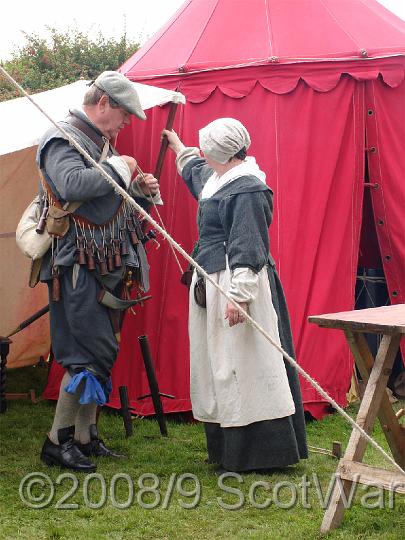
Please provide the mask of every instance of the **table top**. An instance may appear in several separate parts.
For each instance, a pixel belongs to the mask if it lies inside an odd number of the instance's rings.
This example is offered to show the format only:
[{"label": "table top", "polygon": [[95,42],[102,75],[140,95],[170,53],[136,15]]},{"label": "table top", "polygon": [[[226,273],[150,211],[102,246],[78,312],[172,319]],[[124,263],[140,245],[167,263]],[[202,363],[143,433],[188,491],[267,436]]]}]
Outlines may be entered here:
[{"label": "table top", "polygon": [[343,329],[361,332],[391,334],[405,334],[405,304],[392,305],[352,311],[311,316],[308,319],[309,322],[317,324],[322,327]]}]

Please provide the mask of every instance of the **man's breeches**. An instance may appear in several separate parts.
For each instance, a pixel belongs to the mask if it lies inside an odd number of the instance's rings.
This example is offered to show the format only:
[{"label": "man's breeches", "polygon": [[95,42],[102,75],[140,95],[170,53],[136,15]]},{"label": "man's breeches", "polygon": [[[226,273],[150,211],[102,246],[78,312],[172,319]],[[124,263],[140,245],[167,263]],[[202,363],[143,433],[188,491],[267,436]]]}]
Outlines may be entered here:
[{"label": "man's breeches", "polygon": [[[91,365],[102,378],[109,376],[118,352],[118,346],[110,320],[108,310],[96,300],[101,287],[94,275],[85,268],[79,267],[76,283],[72,281],[72,268],[68,268],[60,276],[61,299],[57,302],[50,302],[50,316],[51,336],[53,352],[58,363],[67,368]],[[49,289],[51,284],[48,282]]]}]

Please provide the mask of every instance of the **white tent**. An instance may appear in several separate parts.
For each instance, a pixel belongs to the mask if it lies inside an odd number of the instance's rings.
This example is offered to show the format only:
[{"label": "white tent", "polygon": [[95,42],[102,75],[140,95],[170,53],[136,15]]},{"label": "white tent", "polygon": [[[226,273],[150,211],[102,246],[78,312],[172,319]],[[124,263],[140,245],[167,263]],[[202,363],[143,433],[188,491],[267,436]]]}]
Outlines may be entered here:
[{"label": "white tent", "polygon": [[[38,175],[35,162],[36,147],[41,136],[52,124],[27,97],[23,97],[0,103],[0,245],[1,249],[0,268],[0,335],[7,335],[20,323],[48,303],[46,287],[40,285],[33,289],[28,289],[28,278],[30,261],[21,254],[15,243],[15,232],[16,226],[23,211],[38,190]],[[49,329],[48,316],[44,316],[22,332],[13,337],[7,366],[18,367],[35,363],[49,351]],[[67,116],[69,109],[76,108],[81,105],[89,81],[82,80],[56,89],[32,95],[32,99],[54,120],[60,120]],[[183,94],[152,86],[132,82],[136,88],[144,110],[170,102],[185,103]]]}]

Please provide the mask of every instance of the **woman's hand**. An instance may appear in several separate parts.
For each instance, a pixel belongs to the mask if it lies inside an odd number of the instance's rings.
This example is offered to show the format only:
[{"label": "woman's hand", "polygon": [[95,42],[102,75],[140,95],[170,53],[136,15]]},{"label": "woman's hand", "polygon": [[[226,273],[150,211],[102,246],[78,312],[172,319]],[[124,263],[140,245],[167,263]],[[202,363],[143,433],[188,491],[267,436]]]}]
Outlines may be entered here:
[{"label": "woman's hand", "polygon": [[[225,319],[228,319],[229,326],[231,327],[237,324],[245,322],[246,318],[231,302],[228,302],[226,306],[225,313]],[[246,311],[248,310],[248,302],[242,302],[237,304]]]},{"label": "woman's hand", "polygon": [[170,130],[164,129],[162,132],[161,139],[163,140],[164,137],[167,137],[169,144],[169,148],[174,151],[177,155],[181,150],[185,148],[185,146],[180,139],[177,134],[174,130]]}]

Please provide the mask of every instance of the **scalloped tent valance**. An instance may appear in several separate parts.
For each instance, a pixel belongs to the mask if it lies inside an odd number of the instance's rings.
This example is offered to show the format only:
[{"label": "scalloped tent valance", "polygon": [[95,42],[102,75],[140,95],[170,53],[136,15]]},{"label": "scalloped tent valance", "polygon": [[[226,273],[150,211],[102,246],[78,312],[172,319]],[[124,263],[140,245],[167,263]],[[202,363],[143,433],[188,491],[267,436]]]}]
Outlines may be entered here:
[{"label": "scalloped tent valance", "polygon": [[250,94],[258,83],[265,89],[276,94],[285,94],[293,91],[301,81],[317,92],[328,92],[334,89],[343,77],[350,77],[358,81],[368,81],[381,78],[387,86],[394,88],[399,86],[405,78],[405,56],[398,56],[393,58],[381,58],[377,59],[340,62],[311,63],[283,65],[265,65],[253,67],[234,68],[226,70],[201,72],[154,77],[149,79],[141,79],[144,84],[158,84],[172,90],[177,89],[182,92],[190,103],[200,103],[204,101],[217,89],[225,95],[232,98],[243,98]]}]

